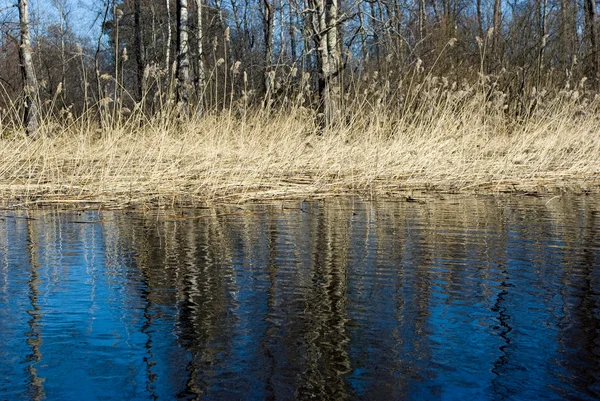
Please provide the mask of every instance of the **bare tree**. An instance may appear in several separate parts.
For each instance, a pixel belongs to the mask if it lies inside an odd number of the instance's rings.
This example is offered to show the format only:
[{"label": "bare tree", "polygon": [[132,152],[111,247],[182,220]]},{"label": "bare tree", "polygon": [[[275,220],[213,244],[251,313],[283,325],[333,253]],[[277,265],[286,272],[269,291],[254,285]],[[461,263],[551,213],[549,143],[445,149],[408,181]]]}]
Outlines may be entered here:
[{"label": "bare tree", "polygon": [[296,17],[297,8],[292,1],[288,1],[288,9],[289,7],[288,15],[289,25],[288,29],[290,44],[290,57],[292,62],[295,62],[297,57],[296,50],[297,45],[296,32],[296,28],[294,24]]},{"label": "bare tree", "polygon": [[67,68],[66,45],[67,22],[68,14],[69,14],[67,2],[66,0],[54,0],[53,4],[57,11],[59,16],[58,30],[60,42],[60,58],[61,74],[60,83],[62,87],[63,102],[65,98],[64,94],[68,93],[67,92],[67,83],[66,78],[67,74],[66,70]]},{"label": "bare tree", "polygon": [[[132,101],[126,94],[133,93],[136,100],[148,94],[148,107],[159,106],[162,93],[172,93],[182,115],[192,113],[190,107],[198,102],[198,114],[202,116],[205,107],[228,107],[227,96],[243,95],[249,105],[268,104],[273,95],[275,76],[282,83],[281,100],[297,98],[304,105],[318,102],[317,114],[326,127],[336,122],[344,103],[341,93],[363,93],[366,98],[376,91],[361,91],[368,85],[382,85],[384,75],[390,86],[386,90],[390,101],[403,90],[403,79],[416,64],[451,81],[475,79],[482,60],[487,73],[497,73],[499,90],[511,92],[511,99],[529,93],[530,88],[564,84],[560,79],[578,80],[587,75],[598,90],[600,74],[600,36],[596,0],[488,0],[178,0],[101,0],[92,6],[103,29],[97,38],[81,37],[68,20],[70,0],[45,0],[56,8],[59,20],[47,27],[29,21],[23,13],[21,43],[16,32],[17,10],[23,12],[34,5],[31,1],[12,0],[14,6],[1,13],[3,30],[0,34],[0,80],[7,91],[0,103],[5,104],[16,98],[23,81],[25,89],[25,118],[32,133],[39,117],[38,111],[47,99],[55,99],[58,87],[63,87],[57,106],[81,111],[88,93],[96,97],[102,125],[109,122],[107,110]],[[244,79],[230,79],[235,65],[245,68]],[[474,39],[476,34],[486,42],[483,60]],[[97,90],[84,84],[89,73],[94,82],[94,60],[96,73]],[[381,79],[360,80],[355,77],[373,77],[376,72]],[[163,67],[171,74],[167,80],[162,79]],[[38,88],[34,79],[48,84]],[[298,70],[312,74],[295,76]],[[163,91],[170,82],[172,91]],[[125,48],[134,56],[127,58]],[[82,80],[69,79],[80,75]]]},{"label": "bare tree", "polygon": [[480,37],[483,37],[483,26],[482,5],[482,0],[476,0],[476,5],[477,23],[478,33]]},{"label": "bare tree", "polygon": [[264,53],[265,65],[263,71],[263,89],[265,94],[265,98],[267,102],[271,95],[273,83],[272,69],[273,63],[274,26],[275,10],[275,6],[273,0],[261,0],[261,12],[262,16],[264,47]]},{"label": "bare tree", "polygon": [[134,18],[135,40],[135,49],[137,69],[137,92],[138,100],[141,100],[144,92],[144,83],[145,57],[144,43],[142,33],[142,16],[140,0],[134,0]]},{"label": "bare tree", "polygon": [[[100,125],[103,126],[104,122],[104,118],[105,104],[103,103],[104,95],[104,89],[102,83],[100,65],[101,50],[102,44],[102,38],[103,36],[102,31],[98,36],[96,44],[96,48],[94,56],[94,69],[96,78],[96,82],[98,95],[98,101],[99,109],[98,107]],[[102,21],[102,29],[106,24],[108,19],[108,15],[110,10],[111,0],[105,0]]]},{"label": "bare tree", "polygon": [[538,0],[538,10],[539,44],[537,66],[536,83],[536,87],[539,87],[540,85],[542,74],[542,70],[544,63],[544,59],[548,36],[548,0]]},{"label": "bare tree", "polygon": [[585,16],[585,22],[586,34],[589,47],[589,51],[586,55],[587,65],[588,70],[593,79],[594,84],[597,85],[598,75],[600,67],[598,49],[597,24],[597,12],[595,0],[584,0]]},{"label": "bare tree", "polygon": [[558,31],[559,42],[557,52],[559,56],[562,69],[571,69],[578,46],[577,22],[577,3],[573,0],[560,0],[560,19]]},{"label": "bare tree", "polygon": [[26,128],[26,133],[32,136],[36,134],[39,127],[39,115],[38,96],[39,92],[38,83],[34,71],[31,46],[30,28],[28,4],[28,0],[18,0],[20,28],[20,47],[19,52],[21,67],[23,78],[25,107],[24,114],[24,124]]},{"label": "bare tree", "polygon": [[171,21],[170,0],[165,0],[166,5],[167,19],[167,34],[165,52],[165,62],[167,73],[170,78],[171,70],[170,58],[171,52],[171,46],[172,38]]},{"label": "bare tree", "polygon": [[189,13],[187,0],[177,0],[177,29],[178,35],[177,58],[177,103],[180,115],[188,115],[188,108],[189,104],[191,83],[190,79],[189,42]]},{"label": "bare tree", "polygon": [[502,52],[500,43],[502,23],[502,7],[501,0],[494,0],[493,17],[493,22],[492,45],[492,52],[494,60],[497,64],[500,64],[502,60]]},{"label": "bare tree", "polygon": [[198,105],[198,115],[203,114],[203,101],[205,86],[204,58],[203,43],[203,23],[202,0],[195,0],[197,9],[197,24],[196,30],[197,44],[198,70],[196,80],[196,89]]},{"label": "bare tree", "polygon": [[317,52],[318,58],[318,82],[320,109],[323,116],[323,122],[325,126],[329,126],[335,123],[339,107],[340,86],[339,88],[340,58],[338,43],[338,11],[337,0],[309,0],[309,7],[312,11],[312,28],[313,38]]}]

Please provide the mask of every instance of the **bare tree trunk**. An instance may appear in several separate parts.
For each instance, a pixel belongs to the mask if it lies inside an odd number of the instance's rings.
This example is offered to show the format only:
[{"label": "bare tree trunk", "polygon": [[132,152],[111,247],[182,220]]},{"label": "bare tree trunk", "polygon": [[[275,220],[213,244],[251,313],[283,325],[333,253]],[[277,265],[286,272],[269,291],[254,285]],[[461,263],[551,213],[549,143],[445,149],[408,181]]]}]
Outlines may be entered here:
[{"label": "bare tree trunk", "polygon": [[178,33],[177,68],[177,105],[181,116],[188,116],[188,108],[190,96],[190,75],[189,70],[190,66],[189,57],[189,13],[187,0],[177,0],[177,29]]},{"label": "bare tree trunk", "polygon": [[[303,30],[301,35],[303,40],[302,61],[302,67],[303,71],[309,71],[313,70],[315,63],[313,62],[314,58],[311,42],[315,42],[316,34],[314,20],[314,13],[310,13],[306,12],[301,14],[303,17],[303,25],[302,23]],[[315,0],[306,0],[307,8],[311,7]]]},{"label": "bare tree trunk", "polygon": [[547,12],[548,0],[538,0],[538,10],[539,26],[540,46],[538,52],[537,72],[536,81],[536,87],[540,87],[541,82],[542,72],[544,61],[544,55],[548,36],[547,29]]},{"label": "bare tree trunk", "polygon": [[338,10],[337,0],[326,0],[327,32],[328,54],[330,61],[331,71],[332,77],[337,81],[339,77],[339,70],[341,57],[340,53],[339,42]]},{"label": "bare tree trunk", "polygon": [[[98,108],[100,125],[101,129],[105,124],[105,121],[104,121],[106,105],[104,102],[104,90],[102,84],[100,66],[100,56],[102,40],[103,35],[102,32],[98,35],[97,44],[94,60],[94,64],[95,70],[96,80],[98,95]],[[106,24],[110,8],[110,0],[106,0],[105,8],[103,17],[102,26]]]},{"label": "bare tree trunk", "polygon": [[137,66],[137,91],[138,101],[141,101],[144,91],[144,81],[145,59],[145,53],[142,32],[142,20],[140,0],[135,0],[134,5],[134,14],[135,36],[135,50]]},{"label": "bare tree trunk", "polygon": [[483,27],[482,6],[482,0],[476,0],[476,5],[477,21],[478,35],[483,38]]},{"label": "bare tree trunk", "polygon": [[577,20],[577,3],[573,0],[561,0],[560,5],[560,20],[558,36],[560,40],[559,50],[561,66],[564,70],[571,69],[578,46],[578,39],[576,22]]},{"label": "bare tree trunk", "polygon": [[441,16],[442,14],[440,10],[436,0],[431,0],[431,4],[434,12],[434,16],[436,24],[439,26],[440,26],[442,22],[442,18]]},{"label": "bare tree trunk", "polygon": [[246,48],[247,42],[246,38],[245,31],[242,26],[242,22],[239,14],[240,14],[239,6],[236,0],[230,0],[234,19],[235,26],[238,33],[238,37],[240,37],[244,39],[236,49],[239,53],[238,56],[240,60],[245,60]]},{"label": "bare tree trunk", "polygon": [[320,109],[323,116],[323,123],[326,127],[330,126],[336,122],[339,106],[339,98],[340,94],[339,81],[340,56],[338,45],[338,33],[337,24],[338,12],[336,0],[310,0],[310,4],[313,16],[312,22],[313,26],[313,36],[317,52],[319,64],[319,91]]},{"label": "bare tree trunk", "polygon": [[202,5],[202,0],[195,0],[197,9],[197,28],[196,37],[197,35],[198,69],[196,87],[198,106],[197,112],[199,116],[203,114],[205,82],[203,43],[203,27],[202,22],[203,18]]},{"label": "bare tree trunk", "polygon": [[171,21],[170,0],[165,0],[166,5],[167,17],[167,38],[165,52],[165,62],[167,75],[170,79],[171,76],[171,62],[170,58],[171,54],[171,48],[172,36]]},{"label": "bare tree trunk", "polygon": [[215,5],[217,21],[218,26],[223,29],[225,28],[225,22],[223,17],[222,4],[222,0],[215,0]]},{"label": "bare tree trunk", "polygon": [[65,98],[67,89],[66,72],[67,61],[66,54],[66,46],[65,39],[67,27],[66,25],[67,13],[65,9],[66,5],[64,0],[54,0],[54,6],[58,12],[59,18],[59,30],[60,38],[61,70],[61,77],[60,81],[61,87],[61,98],[64,107],[65,105]]},{"label": "bare tree trunk", "polygon": [[262,0],[262,8],[264,43],[264,52],[265,64],[263,72],[263,88],[265,95],[265,103],[269,102],[272,93],[273,85],[273,77],[271,72],[273,64],[273,42],[275,9],[273,0]]},{"label": "bare tree trunk", "polygon": [[566,69],[569,67],[570,63],[568,39],[569,13],[569,4],[568,0],[560,0],[560,18],[559,31],[558,33],[560,41],[559,56],[560,61],[560,65],[562,69]]},{"label": "bare tree trunk", "polygon": [[418,0],[418,13],[419,35],[419,41],[423,41],[425,38],[426,12],[425,7],[426,9],[425,0]]},{"label": "bare tree trunk", "polygon": [[402,38],[403,26],[402,22],[403,20],[403,12],[399,0],[393,0],[393,10],[394,20],[395,34],[394,38],[395,42],[396,55],[398,56],[398,61],[402,64],[404,57],[404,42]]},{"label": "bare tree trunk", "polygon": [[280,25],[278,30],[279,32],[280,54],[279,58],[285,57],[289,58],[289,54],[287,50],[286,41],[285,23],[284,12],[284,7],[281,0],[279,0],[277,5],[276,3],[275,8],[279,13],[279,23]]},{"label": "bare tree trunk", "polygon": [[39,118],[38,95],[39,90],[37,80],[35,76],[32,58],[28,5],[28,0],[18,0],[20,27],[20,33],[21,39],[19,52],[23,81],[25,102],[24,119],[24,123],[27,135],[35,136],[39,127]]},{"label": "bare tree trunk", "polygon": [[296,33],[296,29],[294,23],[295,7],[292,7],[292,3],[290,0],[289,5],[289,16],[288,14],[289,22],[289,28],[290,50],[290,54],[291,62],[294,63],[297,57],[296,49],[297,45]]},{"label": "bare tree trunk", "polygon": [[377,65],[381,65],[380,38],[379,39],[380,26],[380,22],[375,14],[375,9],[374,2],[369,2],[370,6],[370,22],[373,28],[373,40],[375,49],[375,53]]},{"label": "bare tree trunk", "polygon": [[501,0],[494,0],[493,17],[493,22],[492,45],[492,52],[495,63],[501,64],[502,60],[502,52],[500,42],[502,23],[502,11]]},{"label": "bare tree trunk", "polygon": [[357,13],[359,24],[358,28],[361,42],[361,47],[363,60],[363,64],[365,64],[365,68],[368,62],[369,54],[367,46],[366,35],[366,30],[363,18],[363,12],[361,8],[361,5],[360,1],[357,5]]},{"label": "bare tree trunk", "polygon": [[328,107],[328,124],[336,123],[341,104],[340,76],[341,68],[341,54],[340,27],[338,23],[338,0],[326,0],[327,28],[327,46],[329,61],[329,81],[330,101]]},{"label": "bare tree trunk", "polygon": [[590,72],[595,86],[597,86],[599,67],[598,41],[597,34],[597,13],[595,0],[585,0],[585,21],[587,34],[590,47],[587,55],[588,61],[588,69]]}]

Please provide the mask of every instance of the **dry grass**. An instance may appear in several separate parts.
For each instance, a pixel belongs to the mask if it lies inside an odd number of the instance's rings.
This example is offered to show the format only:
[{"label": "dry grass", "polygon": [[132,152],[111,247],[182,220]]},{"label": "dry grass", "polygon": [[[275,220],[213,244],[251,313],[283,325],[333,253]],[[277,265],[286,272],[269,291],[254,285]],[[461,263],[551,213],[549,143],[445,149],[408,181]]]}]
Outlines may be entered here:
[{"label": "dry grass", "polygon": [[595,114],[582,112],[581,107],[563,100],[551,102],[526,119],[518,122],[502,113],[502,105],[491,107],[474,93],[467,99],[458,91],[456,96],[421,102],[416,99],[404,105],[405,113],[383,106],[363,104],[338,127],[322,133],[317,129],[313,113],[301,107],[291,107],[279,112],[238,113],[235,117],[231,112],[206,116],[199,121],[179,122],[169,117],[157,117],[147,122],[135,116],[101,132],[85,117],[60,124],[46,120],[36,140],[6,128],[0,141],[0,193],[5,207],[55,203],[68,203],[118,207],[146,205],[195,205],[209,201],[244,201],[269,198],[298,198],[330,194],[405,195],[417,190],[485,192],[514,191],[542,192],[559,190],[596,191],[600,188],[600,123]]}]

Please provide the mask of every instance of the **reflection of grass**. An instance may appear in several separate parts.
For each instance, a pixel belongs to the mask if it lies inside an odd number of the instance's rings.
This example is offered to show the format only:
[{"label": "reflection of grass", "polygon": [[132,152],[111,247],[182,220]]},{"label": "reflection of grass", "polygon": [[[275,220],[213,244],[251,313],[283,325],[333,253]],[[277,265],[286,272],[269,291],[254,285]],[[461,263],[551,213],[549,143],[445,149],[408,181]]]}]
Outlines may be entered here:
[{"label": "reflection of grass", "polygon": [[516,120],[502,112],[502,103],[483,102],[476,91],[466,98],[461,90],[442,100],[413,100],[398,112],[387,106],[363,102],[336,127],[320,133],[313,113],[301,107],[290,107],[284,111],[267,113],[231,112],[205,116],[199,121],[179,122],[169,117],[157,117],[149,121],[133,114],[101,132],[84,118],[61,124],[45,121],[36,140],[14,132],[6,132],[0,143],[0,194],[14,204],[34,201],[65,202],[101,202],[113,205],[193,203],[209,200],[250,200],[260,198],[302,197],[318,194],[337,194],[351,192],[374,194],[396,193],[408,190],[493,191],[517,190],[532,191],[566,188],[575,190],[598,189],[600,173],[600,131],[597,116],[563,101],[548,102],[525,119]]}]

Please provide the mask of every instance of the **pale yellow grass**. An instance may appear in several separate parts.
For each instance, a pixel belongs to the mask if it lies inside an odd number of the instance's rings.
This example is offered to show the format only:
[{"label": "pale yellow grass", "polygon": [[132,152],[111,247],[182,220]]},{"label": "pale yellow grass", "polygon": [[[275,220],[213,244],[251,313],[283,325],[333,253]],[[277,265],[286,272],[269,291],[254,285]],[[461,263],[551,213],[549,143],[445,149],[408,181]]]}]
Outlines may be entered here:
[{"label": "pale yellow grass", "polygon": [[0,192],[5,206],[29,206],[39,204],[66,203],[118,207],[148,205],[194,205],[214,201],[242,201],[273,198],[298,198],[342,194],[405,196],[419,190],[465,192],[526,191],[537,192],[562,190],[597,191],[600,186],[600,125],[597,118],[559,110],[514,125],[500,113],[486,112],[474,104],[460,112],[434,110],[430,117],[424,109],[420,118],[400,117],[389,111],[366,111],[348,119],[343,126],[319,133],[310,112],[300,109],[242,118],[224,114],[184,123],[149,122],[123,123],[120,128],[97,130],[83,120],[64,126],[46,123],[35,140],[18,133],[7,133],[0,141]]}]

